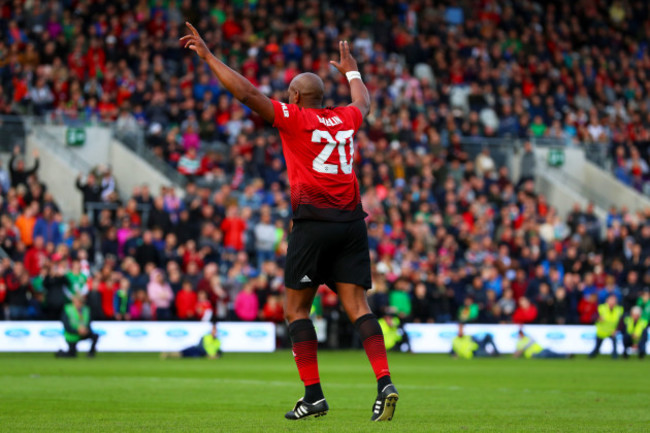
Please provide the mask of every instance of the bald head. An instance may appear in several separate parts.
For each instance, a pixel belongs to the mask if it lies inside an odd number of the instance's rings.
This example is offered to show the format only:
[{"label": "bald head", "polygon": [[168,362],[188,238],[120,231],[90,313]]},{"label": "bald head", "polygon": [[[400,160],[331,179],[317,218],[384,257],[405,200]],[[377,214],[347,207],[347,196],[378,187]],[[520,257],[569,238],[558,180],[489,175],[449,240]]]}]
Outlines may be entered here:
[{"label": "bald head", "polygon": [[289,102],[302,107],[311,108],[321,108],[324,95],[324,84],[320,77],[313,73],[307,72],[297,75],[291,82],[289,88]]}]

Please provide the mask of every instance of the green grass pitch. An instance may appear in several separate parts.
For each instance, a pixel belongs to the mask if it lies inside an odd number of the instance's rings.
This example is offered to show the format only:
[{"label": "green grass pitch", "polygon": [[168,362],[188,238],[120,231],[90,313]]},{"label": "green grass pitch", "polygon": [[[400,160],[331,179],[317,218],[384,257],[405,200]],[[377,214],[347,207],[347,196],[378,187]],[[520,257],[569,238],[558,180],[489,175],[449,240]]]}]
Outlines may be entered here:
[{"label": "green grass pitch", "polygon": [[321,352],[319,358],[323,387],[330,406],[329,415],[319,419],[291,422],[284,419],[283,414],[292,407],[302,390],[290,351],[281,351],[271,354],[228,354],[221,360],[160,360],[157,354],[99,354],[96,359],[54,359],[51,354],[0,354],[0,432],[154,432],[171,431],[204,432],[456,432],[491,431],[592,432],[648,431],[650,427],[650,384],[648,364],[637,359],[612,361],[606,356],[592,361],[582,357],[572,360],[515,360],[508,357],[462,361],[439,355],[390,354],[389,358],[393,377],[400,393],[395,419],[388,423],[371,423],[369,419],[376,392],[373,374],[363,351]]}]

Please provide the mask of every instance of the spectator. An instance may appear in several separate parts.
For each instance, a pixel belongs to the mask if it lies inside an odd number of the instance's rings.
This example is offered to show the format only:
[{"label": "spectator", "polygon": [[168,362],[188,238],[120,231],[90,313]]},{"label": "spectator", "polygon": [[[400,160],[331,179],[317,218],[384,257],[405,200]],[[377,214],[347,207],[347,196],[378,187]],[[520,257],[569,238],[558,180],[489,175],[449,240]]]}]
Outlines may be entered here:
[{"label": "spectator", "polygon": [[19,185],[27,185],[27,179],[38,171],[39,165],[39,154],[38,150],[33,150],[34,166],[30,169],[26,169],[24,161],[19,159],[20,147],[16,146],[10,159],[9,164],[9,170],[11,178],[11,186],[16,187]]},{"label": "spectator", "polygon": [[68,284],[68,281],[65,275],[65,265],[60,261],[52,263],[44,270],[45,276],[43,283],[45,294],[45,301],[43,307],[43,312],[46,319],[51,320],[56,320],[61,317],[64,307],[67,301],[65,292]]},{"label": "spectator", "polygon": [[221,225],[221,229],[224,234],[224,238],[223,243],[225,248],[229,248],[236,251],[240,251],[244,248],[243,235],[247,227],[247,223],[239,216],[239,211],[237,206],[230,206],[227,211],[226,216]]},{"label": "spectator", "polygon": [[[87,275],[83,274],[81,268],[81,262],[78,260],[73,260],[72,263],[71,269],[66,273],[66,277],[68,281],[68,289],[66,292],[67,299],[71,299],[75,296],[81,295],[85,295],[88,291],[88,280]],[[95,283],[98,284],[100,280],[96,280]]]},{"label": "spectator", "polygon": [[149,278],[149,282],[147,285],[147,293],[153,309],[153,313],[157,320],[170,320],[172,316],[171,306],[174,298],[174,294],[171,288],[165,279],[164,274],[158,268],[151,271]]},{"label": "spectator", "polygon": [[28,249],[24,259],[24,265],[27,272],[31,277],[35,277],[41,274],[42,268],[47,265],[48,257],[44,240],[42,236],[35,236],[33,245]]},{"label": "spectator", "polygon": [[52,243],[55,247],[62,242],[62,235],[59,221],[60,215],[55,215],[53,209],[48,206],[43,209],[42,216],[37,219],[33,230],[33,238],[41,237],[45,243]]},{"label": "spectator", "polygon": [[415,286],[412,304],[412,315],[414,323],[426,323],[433,322],[432,307],[426,285],[423,283],[419,283]]},{"label": "spectator", "polygon": [[535,155],[534,150],[530,141],[526,141],[524,144],[523,154],[521,158],[520,175],[519,183],[520,185],[529,180],[535,180],[536,159]]},{"label": "spectator", "polygon": [[206,292],[197,292],[197,300],[196,304],[195,317],[200,320],[206,322],[212,320],[213,316],[213,309],[212,304],[208,298]]},{"label": "spectator", "polygon": [[260,268],[264,262],[273,260],[275,255],[276,233],[276,229],[271,220],[270,208],[264,208],[261,213],[260,223],[256,224],[254,229],[255,237],[255,249],[257,256],[258,267]]},{"label": "spectator", "polygon": [[131,320],[131,311],[130,313],[132,303],[131,301],[130,284],[129,280],[123,277],[119,279],[119,285],[118,289],[114,292],[114,303],[115,319],[119,321],[120,320]]},{"label": "spectator", "polygon": [[193,288],[192,283],[186,280],[182,284],[182,288],[176,297],[176,313],[178,318],[182,320],[194,319],[196,317],[197,309],[197,295]]},{"label": "spectator", "polygon": [[18,229],[22,243],[27,247],[31,246],[33,242],[34,229],[37,221],[37,215],[39,211],[39,206],[37,202],[33,202],[30,206],[26,206],[22,214],[16,218],[16,228]]},{"label": "spectator", "polygon": [[258,299],[254,292],[253,286],[251,283],[247,283],[235,298],[234,309],[236,315],[239,320],[248,321],[253,321],[257,319],[259,307]]},{"label": "spectator", "polygon": [[33,289],[30,280],[29,276],[21,263],[15,263],[12,272],[7,276],[6,283],[7,292],[5,300],[9,308],[9,318],[12,320],[21,320],[28,319],[30,315],[30,299],[33,293]]},{"label": "spectator", "polygon": [[272,295],[267,298],[267,301],[264,305],[262,312],[262,319],[264,320],[273,322],[277,324],[280,324],[284,322],[284,310],[281,302],[278,296]]},{"label": "spectator", "polygon": [[151,263],[157,266],[161,265],[160,255],[158,250],[153,244],[153,237],[152,232],[147,230],[143,233],[142,238],[142,243],[136,248],[135,255],[136,262],[143,268],[148,264]]},{"label": "spectator", "polygon": [[538,311],[536,307],[525,297],[521,297],[518,302],[518,307],[514,312],[512,317],[513,323],[520,324],[527,324],[534,323],[537,319],[538,315]]},{"label": "spectator", "polygon": [[136,290],[134,296],[134,300],[129,309],[129,313],[133,321],[134,320],[151,320],[154,316],[155,308],[148,299],[146,290]]},{"label": "spectator", "polygon": [[89,213],[90,211],[88,204],[93,203],[100,203],[102,200],[102,193],[103,189],[101,184],[97,182],[95,175],[93,173],[89,173],[86,178],[85,184],[81,184],[81,175],[77,175],[76,186],[81,192],[83,197],[82,200],[82,207],[85,213]]},{"label": "spectator", "polygon": [[0,158],[0,186],[2,194],[6,194],[9,190],[11,186],[11,181],[10,176],[8,172],[4,167],[3,161]]},{"label": "spectator", "polygon": [[471,323],[477,321],[479,316],[479,310],[478,306],[474,301],[474,300],[471,296],[467,296],[464,301],[458,312],[458,319],[459,323]]},{"label": "spectator", "polygon": [[410,316],[412,311],[412,305],[410,296],[411,286],[408,280],[404,278],[400,278],[395,283],[394,290],[389,293],[389,304],[390,308],[399,318],[403,320]]}]

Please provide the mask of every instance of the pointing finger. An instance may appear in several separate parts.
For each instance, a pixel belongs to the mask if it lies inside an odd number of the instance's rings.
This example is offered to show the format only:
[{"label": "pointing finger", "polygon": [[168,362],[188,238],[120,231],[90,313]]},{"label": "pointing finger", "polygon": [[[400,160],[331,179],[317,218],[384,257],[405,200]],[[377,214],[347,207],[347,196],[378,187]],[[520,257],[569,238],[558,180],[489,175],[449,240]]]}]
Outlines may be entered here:
[{"label": "pointing finger", "polygon": [[346,56],[350,56],[350,50],[348,41],[345,41],[344,43],[344,47],[346,55]]},{"label": "pointing finger", "polygon": [[186,25],[195,36],[198,36],[199,34],[198,32],[192,24],[188,22],[186,22]]},{"label": "pointing finger", "polygon": [[339,41],[340,56],[342,60],[343,56],[344,58],[344,48],[343,41]]}]

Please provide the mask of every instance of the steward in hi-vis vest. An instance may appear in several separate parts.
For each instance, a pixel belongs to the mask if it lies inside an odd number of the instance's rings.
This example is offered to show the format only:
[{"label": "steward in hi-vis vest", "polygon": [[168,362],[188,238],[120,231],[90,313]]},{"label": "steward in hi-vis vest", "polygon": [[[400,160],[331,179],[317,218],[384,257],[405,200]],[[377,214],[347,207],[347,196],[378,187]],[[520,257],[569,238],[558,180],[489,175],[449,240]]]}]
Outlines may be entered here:
[{"label": "steward in hi-vis vest", "polygon": [[96,347],[99,335],[93,332],[90,325],[91,320],[89,307],[85,306],[84,299],[80,294],[72,297],[72,302],[64,306],[62,319],[64,330],[63,335],[69,347],[67,352],[61,350],[56,353],[56,357],[77,357],[77,351],[76,346],[79,341],[87,339],[91,340],[91,347],[87,357],[94,357],[96,352]]},{"label": "steward in hi-vis vest", "polygon": [[[452,341],[452,346],[451,355],[461,359],[471,359],[474,357],[478,357],[499,356],[499,352],[495,344],[491,334],[486,334],[482,337],[466,335],[464,331],[464,324],[459,322],[457,336]],[[492,351],[488,352],[487,348],[488,344],[492,347]]]},{"label": "steward in hi-vis vest", "polygon": [[640,359],[643,359],[646,353],[648,321],[642,317],[642,310],[640,306],[635,306],[630,310],[630,315],[624,318],[623,325],[623,338],[624,348],[623,357],[628,358],[628,349],[632,348],[637,349],[638,354]]},{"label": "steward in hi-vis vest", "polygon": [[617,348],[617,342],[616,337],[624,311],[622,306],[618,305],[618,301],[615,294],[610,294],[604,303],[598,306],[598,318],[596,322],[596,345],[594,349],[588,357],[593,358],[599,354],[601,345],[604,339],[610,338],[612,342],[612,358],[618,357]]},{"label": "steward in hi-vis vest", "polygon": [[558,353],[549,349],[545,349],[531,338],[524,334],[523,329],[519,329],[519,337],[516,346],[516,350],[513,357],[523,357],[527,359],[538,358],[546,359],[555,358],[563,358],[567,359],[572,357],[572,355]]},{"label": "steward in hi-vis vest", "polygon": [[200,357],[207,357],[210,359],[216,359],[222,357],[221,342],[218,337],[217,327],[216,323],[213,323],[211,331],[203,336],[197,345],[188,347],[178,352],[170,352],[162,353],[161,356],[163,359],[170,358],[182,358],[189,357],[193,358]]}]

